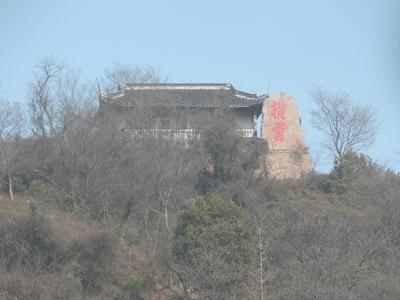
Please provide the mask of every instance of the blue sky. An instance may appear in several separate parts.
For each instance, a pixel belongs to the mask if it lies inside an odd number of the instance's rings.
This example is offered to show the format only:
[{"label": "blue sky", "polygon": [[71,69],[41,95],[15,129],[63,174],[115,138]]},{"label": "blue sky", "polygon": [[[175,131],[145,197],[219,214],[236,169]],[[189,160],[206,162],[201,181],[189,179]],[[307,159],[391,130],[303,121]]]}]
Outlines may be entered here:
[{"label": "blue sky", "polygon": [[400,138],[400,0],[301,0],[227,1],[149,0],[145,1],[125,0],[71,0],[67,1],[45,0],[0,0],[0,96],[12,101],[25,101],[26,84],[32,77],[32,69],[39,58],[52,55],[81,70],[84,77],[90,79],[101,75],[105,67],[117,62],[156,66],[174,82],[230,82],[237,88],[248,92],[266,93],[270,80],[272,94],[284,91],[296,97],[301,111],[307,142],[320,170],[329,170],[330,163],[324,161],[318,146],[321,138],[317,132],[311,128],[309,118],[312,102],[309,92],[314,85],[320,85],[334,92],[345,91],[360,103],[371,104],[378,108],[381,125],[375,144],[366,153],[381,163],[400,171]]}]

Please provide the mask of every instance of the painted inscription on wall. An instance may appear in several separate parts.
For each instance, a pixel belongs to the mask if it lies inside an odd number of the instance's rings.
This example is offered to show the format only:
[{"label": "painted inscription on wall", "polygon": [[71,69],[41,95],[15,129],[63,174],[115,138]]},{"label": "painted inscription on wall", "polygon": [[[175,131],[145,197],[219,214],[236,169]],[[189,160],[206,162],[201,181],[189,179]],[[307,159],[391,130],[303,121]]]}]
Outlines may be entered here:
[{"label": "painted inscription on wall", "polygon": [[280,142],[284,141],[285,137],[285,132],[287,128],[287,124],[285,119],[286,107],[286,103],[282,100],[278,101],[273,101],[271,104],[271,117],[274,123],[273,128],[272,126],[273,137],[275,141],[279,141]]}]

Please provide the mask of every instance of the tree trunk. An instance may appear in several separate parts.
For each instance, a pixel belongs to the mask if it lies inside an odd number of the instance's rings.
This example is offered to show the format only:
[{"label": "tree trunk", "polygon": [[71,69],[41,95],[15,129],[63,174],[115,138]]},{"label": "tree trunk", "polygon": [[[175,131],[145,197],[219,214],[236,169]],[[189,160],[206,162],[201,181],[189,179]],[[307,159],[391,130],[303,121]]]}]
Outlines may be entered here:
[{"label": "tree trunk", "polygon": [[12,178],[10,170],[9,159],[7,154],[4,150],[3,153],[5,160],[6,167],[7,171],[8,183],[9,194],[10,198],[13,202],[14,199],[13,190],[13,185]]},{"label": "tree trunk", "polygon": [[10,172],[8,168],[8,173],[9,189],[9,193],[10,199],[13,201],[14,200],[13,189],[12,177]]},{"label": "tree trunk", "polygon": [[170,229],[169,225],[168,214],[168,210],[167,205],[164,205],[164,213],[166,225],[167,230],[170,236],[172,236],[173,235]]},{"label": "tree trunk", "polygon": [[148,207],[145,208],[144,223],[144,234],[147,235],[147,231],[148,215],[148,211],[149,211]]},{"label": "tree trunk", "polygon": [[263,244],[262,233],[262,229],[260,226],[258,229],[258,233],[259,251],[259,259],[260,277],[260,292],[261,296],[260,299],[263,300],[264,298],[264,289],[263,285],[264,285],[263,266],[263,250],[264,252]]}]

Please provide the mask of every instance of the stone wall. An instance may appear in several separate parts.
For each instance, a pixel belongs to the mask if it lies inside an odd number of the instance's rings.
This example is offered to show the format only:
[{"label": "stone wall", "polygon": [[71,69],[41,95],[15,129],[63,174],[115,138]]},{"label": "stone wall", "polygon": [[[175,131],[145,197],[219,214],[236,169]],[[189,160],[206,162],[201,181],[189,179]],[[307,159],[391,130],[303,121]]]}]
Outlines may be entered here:
[{"label": "stone wall", "polygon": [[267,141],[268,145],[268,154],[266,160],[267,168],[269,177],[280,179],[297,179],[303,175],[312,172],[312,166],[311,158],[305,144],[304,135],[302,130],[300,113],[297,106],[294,98],[284,93],[280,93],[264,102],[263,109],[263,116],[261,132],[261,137]]}]

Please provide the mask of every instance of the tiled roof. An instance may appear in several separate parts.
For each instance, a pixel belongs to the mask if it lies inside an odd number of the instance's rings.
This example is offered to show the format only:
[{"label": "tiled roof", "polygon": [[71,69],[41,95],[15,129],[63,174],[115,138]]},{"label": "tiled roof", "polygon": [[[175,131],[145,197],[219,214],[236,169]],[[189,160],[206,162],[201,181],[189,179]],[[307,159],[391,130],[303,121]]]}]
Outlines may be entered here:
[{"label": "tiled roof", "polygon": [[156,106],[160,105],[193,108],[231,108],[248,107],[262,104],[264,100],[269,96],[252,94],[239,91],[233,88],[232,84],[120,84],[119,90],[114,93],[102,95],[102,101],[109,104],[127,107],[142,106]]}]

